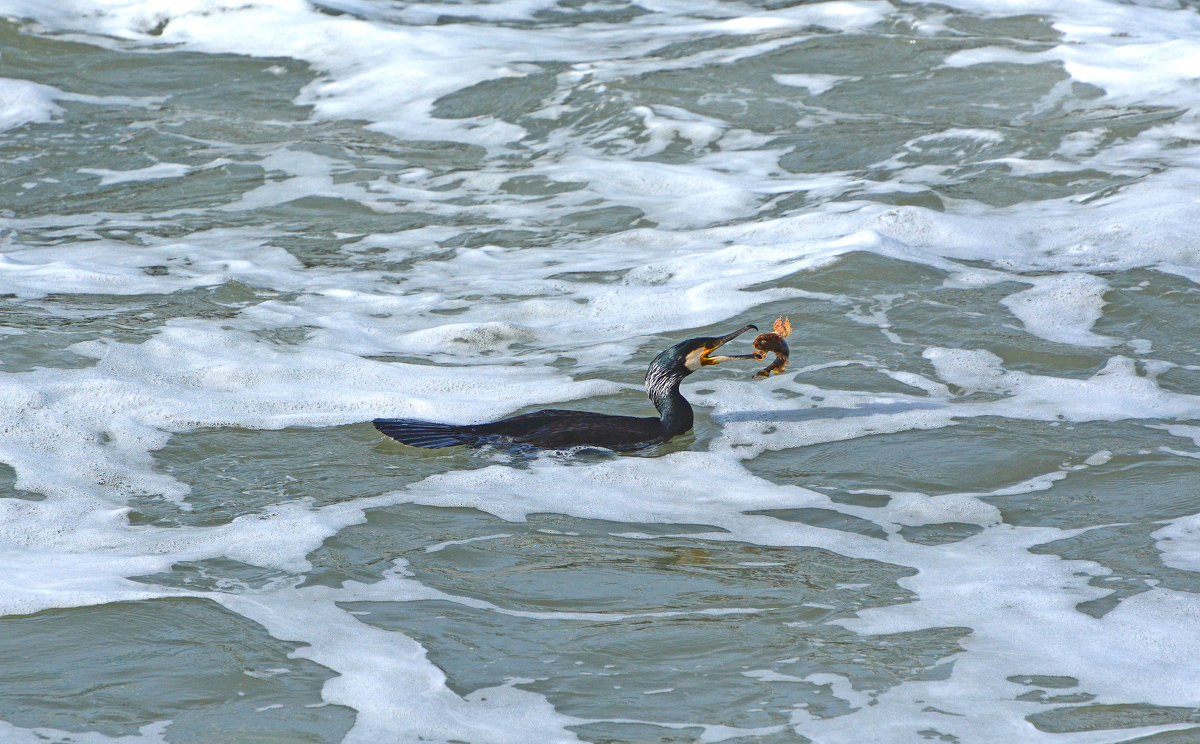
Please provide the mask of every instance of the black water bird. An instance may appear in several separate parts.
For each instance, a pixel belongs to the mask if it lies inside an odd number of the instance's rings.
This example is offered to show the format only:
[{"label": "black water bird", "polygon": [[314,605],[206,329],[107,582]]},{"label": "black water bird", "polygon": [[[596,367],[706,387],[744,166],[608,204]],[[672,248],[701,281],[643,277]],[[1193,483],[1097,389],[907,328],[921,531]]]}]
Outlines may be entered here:
[{"label": "black water bird", "polygon": [[704,366],[714,365],[731,358],[753,358],[745,357],[711,356],[712,352],[749,330],[758,330],[752,324],[724,336],[691,338],[662,351],[653,359],[646,372],[645,385],[647,393],[660,415],[656,417],[639,417],[612,415],[584,411],[548,409],[515,416],[490,423],[467,425],[454,425],[408,419],[375,419],[372,424],[383,433],[405,444],[425,448],[439,448],[459,445],[480,446],[491,444],[556,449],[584,446],[599,447],[620,451],[634,450],[662,443],[691,429],[693,425],[693,409],[679,391],[681,381],[688,375]]}]

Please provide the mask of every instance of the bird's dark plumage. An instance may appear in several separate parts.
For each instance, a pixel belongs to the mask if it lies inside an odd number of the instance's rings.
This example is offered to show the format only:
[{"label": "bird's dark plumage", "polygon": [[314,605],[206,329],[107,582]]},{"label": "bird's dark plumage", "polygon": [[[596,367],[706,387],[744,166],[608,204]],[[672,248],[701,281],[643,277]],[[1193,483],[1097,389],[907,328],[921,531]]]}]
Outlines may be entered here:
[{"label": "bird's dark plumage", "polygon": [[619,416],[583,411],[549,409],[523,414],[485,424],[455,425],[408,419],[377,419],[372,422],[382,433],[405,444],[425,448],[439,448],[459,445],[480,446],[488,444],[527,446],[550,449],[590,446],[622,451],[638,449],[664,442],[691,429],[693,424],[693,411],[678,389],[682,379],[701,367],[718,363],[730,357],[712,357],[710,353],[744,332],[757,329],[751,325],[721,337],[692,338],[675,345],[657,355],[648,368],[645,380],[647,393],[660,415],[656,417]]}]

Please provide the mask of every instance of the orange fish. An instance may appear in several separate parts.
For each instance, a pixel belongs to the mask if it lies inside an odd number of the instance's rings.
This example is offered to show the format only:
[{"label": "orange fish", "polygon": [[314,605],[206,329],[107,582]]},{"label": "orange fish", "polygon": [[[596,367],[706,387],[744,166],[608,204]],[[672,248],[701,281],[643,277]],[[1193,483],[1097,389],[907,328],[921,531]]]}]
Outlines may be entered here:
[{"label": "orange fish", "polygon": [[774,323],[773,332],[761,334],[752,342],[755,349],[754,356],[760,360],[764,358],[768,352],[774,352],[777,356],[767,367],[757,372],[754,377],[767,378],[773,374],[781,374],[786,370],[790,350],[787,343],[784,339],[791,334],[792,328],[788,317],[781,316]]}]

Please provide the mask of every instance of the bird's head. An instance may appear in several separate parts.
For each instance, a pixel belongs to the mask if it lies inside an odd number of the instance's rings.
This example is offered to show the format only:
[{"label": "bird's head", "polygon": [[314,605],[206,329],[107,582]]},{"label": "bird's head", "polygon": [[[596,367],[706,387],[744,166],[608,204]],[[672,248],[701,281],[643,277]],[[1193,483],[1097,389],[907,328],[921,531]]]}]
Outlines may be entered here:
[{"label": "bird's head", "polygon": [[732,340],[750,330],[759,330],[753,325],[747,325],[721,337],[700,337],[688,339],[672,346],[658,354],[650,365],[650,372],[656,371],[673,376],[684,377],[704,366],[714,365],[726,360],[739,357],[721,356],[714,356],[713,352]]}]

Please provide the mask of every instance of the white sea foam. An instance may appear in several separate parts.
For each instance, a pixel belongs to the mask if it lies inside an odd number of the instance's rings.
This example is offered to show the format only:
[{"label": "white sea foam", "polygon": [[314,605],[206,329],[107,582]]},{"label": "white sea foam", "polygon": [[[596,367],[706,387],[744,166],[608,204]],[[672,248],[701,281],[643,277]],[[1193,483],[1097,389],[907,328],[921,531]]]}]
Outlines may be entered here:
[{"label": "white sea foam", "polygon": [[[17,247],[0,254],[0,291],[24,298],[42,297],[51,294],[98,294],[109,295],[164,294],[190,288],[215,285],[233,280],[252,285],[281,289],[307,287],[312,279],[302,272],[300,263],[284,250],[265,245],[253,245],[251,236],[243,232],[217,230],[190,234],[184,241],[157,241],[155,245],[136,247],[113,241],[53,247]],[[169,273],[152,276],[145,270],[154,266],[170,267]]]},{"label": "white sea foam", "polygon": [[157,163],[153,165],[138,169],[120,171],[92,168],[81,168],[78,172],[99,176],[101,186],[121,183],[147,181],[182,177],[192,171],[192,167],[184,164],[172,163]]},{"label": "white sea foam", "polygon": [[741,177],[722,176],[711,169],[695,165],[683,166],[649,162],[615,162],[592,159],[570,158],[547,173],[563,181],[582,176],[588,179],[592,189],[607,200],[617,204],[636,204],[654,219],[674,227],[688,227],[722,221],[752,213],[756,195],[744,188]]},{"label": "white sea foam", "polygon": [[1184,571],[1200,572],[1200,514],[1176,520],[1152,534],[1156,541],[1155,546],[1160,552],[1164,564]]},{"label": "white sea foam", "polygon": [[[983,350],[928,348],[924,353],[943,382],[958,387],[963,395],[982,391],[1003,396],[995,401],[960,400],[950,394],[912,395],[827,390],[776,377],[772,384],[753,387],[740,382],[718,381],[704,385],[714,392],[695,397],[715,406],[716,418],[723,423],[722,435],[714,446],[721,449],[730,448],[747,459],[766,449],[782,449],[903,431],[949,427],[964,419],[999,416],[1015,420],[1084,422],[1156,419],[1162,417],[1186,420],[1200,417],[1200,396],[1170,392],[1159,387],[1153,377],[1140,372],[1132,359],[1114,355],[1100,371],[1085,379],[1062,378],[1006,369],[1000,357]],[[775,395],[777,388],[790,391],[788,398]]]},{"label": "white sea foam", "polygon": [[0,132],[34,122],[47,122],[63,110],[54,103],[62,92],[50,86],[23,80],[0,78]]},{"label": "white sea foam", "polygon": [[[1200,20],[1190,13],[1176,13],[1152,8],[1093,1],[1072,4],[1069,9],[1059,6],[1044,11],[1058,18],[1053,25],[1064,34],[1063,42],[1044,52],[1023,52],[1002,48],[978,48],[955,53],[946,62],[954,67],[981,64],[1034,64],[1051,60],[1059,62],[1072,79],[1097,86],[1115,100],[1147,102],[1165,94],[1176,95],[1188,81],[1194,80],[1200,61]],[[977,5],[970,1],[953,3],[957,5]]]},{"label": "white sea foam", "polygon": [[[963,695],[1009,697],[1012,674],[1071,673],[1085,689],[1117,701],[1141,694],[1173,704],[1195,705],[1195,681],[1184,665],[1171,665],[1166,658],[1180,649],[1168,636],[1196,620],[1187,598],[1163,590],[1138,599],[1136,608],[1097,621],[1070,611],[1071,604],[1101,593],[1086,586],[1087,564],[1031,554],[1024,548],[1062,534],[1056,530],[995,527],[958,545],[931,551],[900,541],[888,541],[743,514],[746,509],[830,503],[825,497],[797,487],[776,487],[749,475],[733,460],[700,453],[680,453],[656,460],[628,459],[564,469],[544,459],[525,472],[501,467],[437,477],[410,490],[357,503],[294,512],[326,535],[362,518],[362,509],[408,500],[445,505],[472,505],[514,519],[549,508],[575,516],[672,522],[701,520],[730,531],[708,537],[777,545],[810,545],[920,568],[920,574],[902,582],[917,593],[918,602],[866,613],[846,624],[859,632],[893,632],[954,624],[970,625],[973,632],[950,680],[907,684],[878,696],[856,725],[915,730],[945,715],[929,708],[960,715]],[[265,626],[276,637],[306,643],[300,654],[340,673],[322,690],[326,701],[350,705],[360,712],[348,741],[371,740],[400,726],[470,740],[509,741],[536,729],[542,740],[570,740],[563,726],[581,723],[552,711],[540,697],[508,687],[490,688],[460,699],[446,690],[441,672],[427,661],[423,648],[399,634],[370,628],[335,606],[335,602],[436,598],[478,606],[480,601],[437,593],[397,572],[386,581],[367,586],[351,583],[341,588],[274,589],[254,594],[210,595],[225,606]],[[231,551],[230,546],[257,544],[264,534],[293,535],[296,526],[271,513],[222,528],[187,529],[171,535],[172,546],[167,552],[147,542],[177,530],[152,530],[126,534],[128,558],[141,564],[109,567],[115,581],[128,572],[204,555],[226,555],[262,565],[262,555]],[[972,731],[1005,731],[1024,704],[1013,701],[960,722],[942,720],[942,728],[973,742]],[[843,721],[803,720],[803,730],[836,741],[852,741]],[[1138,646],[1166,666],[1146,677],[1142,656],[1130,656],[1126,643],[1131,634],[1146,641]],[[46,589],[52,607],[80,599],[51,586]],[[1010,642],[1013,637],[1044,639],[1016,657]],[[314,545],[307,539],[290,545],[290,554],[300,557]],[[1092,639],[1085,659],[1074,650],[1081,633]],[[1053,737],[1026,731],[1025,741],[1051,741]],[[210,536],[224,532],[235,539],[214,545]],[[911,509],[902,507],[893,514],[910,523]],[[940,512],[927,515],[938,522],[949,516]],[[818,683],[838,685],[837,680],[820,677]],[[648,502],[647,490],[660,497]]]},{"label": "white sea foam", "polygon": [[172,722],[166,721],[149,724],[141,727],[138,734],[112,737],[95,732],[79,732],[59,730],[49,727],[21,728],[0,720],[0,737],[10,744],[42,744],[62,742],[71,742],[71,744],[168,744],[164,734]]},{"label": "white sea foam", "polygon": [[[130,527],[125,517],[132,495],[185,502],[187,487],[156,469],[151,454],[177,432],[198,427],[332,426],[387,415],[470,421],[498,417],[525,406],[623,392],[612,367],[661,335],[743,321],[779,303],[818,298],[850,310],[851,298],[796,290],[787,279],[863,251],[934,271],[953,289],[1024,285],[1002,301],[1030,335],[1096,352],[1124,340],[1143,358],[1160,346],[1095,333],[1123,271],[1149,269],[1200,282],[1196,190],[1196,14],[1089,0],[1067,6],[1036,0],[947,3],[986,15],[1045,14],[1061,39],[955,51],[944,66],[1041,65],[1069,76],[1034,107],[1045,112],[1068,99],[1072,81],[1097,86],[1104,104],[1176,108],[1179,117],[1114,139],[1098,117],[1045,153],[993,154],[1020,134],[1016,127],[940,125],[876,165],[899,170],[877,182],[850,171],[790,172],[778,164],[793,147],[707,110],[640,101],[602,142],[559,129],[540,139],[498,117],[433,118],[434,101],[478,83],[559,71],[538,122],[573,113],[570,94],[623,84],[648,72],[714,67],[788,50],[828,28],[866,32],[878,21],[913,19],[884,2],[832,2],[769,10],[717,3],[648,2],[634,21],[536,26],[545,13],[589,12],[541,0],[403,5],[342,0],[322,4],[352,14],[333,17],[297,0],[133,0],[45,2],[1,0],[0,9],[110,49],[243,54],[304,60],[316,75],[296,99],[321,119],[359,120],[402,139],[456,140],[531,158],[525,167],[500,159],[438,177],[409,163],[397,177],[344,178],[346,163],[298,145],[258,145],[249,157],[270,176],[221,208],[234,221],[321,195],[386,215],[412,210],[436,222],[424,228],[366,237],[341,249],[344,256],[384,256],[404,270],[305,265],[271,226],[157,233],[157,223],[212,215],[201,208],[123,217],[141,245],[99,236],[112,214],[3,215],[0,293],[19,297],[164,295],[236,281],[275,296],[220,319],[183,318],[148,327],[145,341],[93,340],[70,348],[95,364],[81,369],[44,368],[0,376],[0,460],[15,468],[17,486],[49,496],[43,501],[0,499],[0,614],[181,594],[128,579],[183,562],[225,557],[278,571],[285,577],[258,591],[204,594],[282,638],[308,644],[298,652],[337,672],[322,696],[358,713],[348,740],[574,741],[579,723],[514,681],[460,697],[415,640],[355,620],[338,602],[438,599],[499,613],[513,610],[426,587],[399,568],[374,586],[296,587],[312,550],[374,508],[402,502],[474,507],[513,521],[541,511],[625,522],[708,524],[721,529],[702,538],[818,548],[917,569],[901,583],[914,600],[842,622],[855,633],[969,627],[948,679],[905,682],[870,700],[843,675],[747,671],[764,683],[824,685],[857,708],[850,717],[795,716],[806,736],[821,742],[907,741],[930,728],[966,742],[1065,740],[1032,728],[1012,675],[1072,675],[1100,703],[1200,704],[1195,664],[1198,610],[1194,596],[1161,588],[1130,598],[1099,620],[1074,608],[1106,594],[1088,583],[1109,569],[1028,550],[1073,531],[1006,526],[988,497],[1048,490],[1082,472],[1065,466],[986,493],[889,493],[882,508],[839,503],[819,491],[755,478],[742,463],[758,453],[997,416],[1016,421],[1167,421],[1167,434],[1199,442],[1200,397],[1156,381],[1153,361],[1112,354],[1094,374],[1034,373],[984,349],[929,345],[920,371],[857,355],[824,363],[877,371],[910,388],[909,394],[822,389],[793,373],[764,382],[695,377],[684,389],[716,422],[713,450],[565,466],[555,458],[436,476],[403,491],[327,506],[285,501],[218,527]],[[1002,207],[948,199],[946,211],[846,200],[844,194],[914,193],[955,184],[959,157],[1024,177],[1094,170],[1130,180],[1118,190]],[[62,117],[64,102],[153,107],[151,99],[90,98],[36,82],[0,80],[0,131]],[[616,205],[646,216],[646,226],[595,237],[554,234],[541,226],[563,216]],[[1197,517],[1186,515],[1153,534],[1166,566],[1200,571]],[[748,513],[790,507],[828,510],[876,523],[886,539]],[[553,238],[536,249],[454,244],[465,223],[522,228]],[[191,166],[165,162],[140,169],[75,168],[106,185],[188,177]],[[927,547],[901,539],[901,528],[951,522],[978,525],[983,531],[956,543]],[[502,188],[518,169],[576,189],[548,198],[506,196]],[[859,76],[773,71],[762,74],[818,97]],[[883,297],[874,311],[850,311],[903,343]],[[954,13],[941,8],[909,26],[915,35],[942,33]],[[134,737],[71,736],[89,743],[161,741],[165,723]],[[606,379],[575,380],[551,364],[565,357]],[[758,215],[774,198],[804,192],[804,207]],[[262,340],[256,330],[303,329],[293,347]],[[59,733],[0,725],[0,736],[23,741]],[[698,39],[718,41],[687,54],[650,54]],[[423,355],[434,365],[365,359],[391,353]],[[565,611],[524,615],[602,620],[614,615]],[[1070,741],[1109,743],[1114,733],[1071,733]],[[912,154],[948,158],[949,165],[905,165]],[[74,239],[23,244],[33,230]],[[796,122],[807,124],[831,112],[798,108]],[[746,731],[705,725],[706,741]],[[1098,468],[1112,455],[1102,450],[1083,461]],[[1171,729],[1144,725],[1129,737]]]},{"label": "white sea foam", "polygon": [[855,79],[851,77],[825,74],[777,74],[772,76],[777,83],[783,85],[806,88],[812,96],[817,96],[831,89],[843,81]]},{"label": "white sea foam", "polygon": [[156,104],[156,99],[115,96],[101,97],[68,92],[52,86],[27,80],[0,78],[0,132],[32,123],[41,123],[53,121],[63,113],[63,108],[56,101],[70,101],[97,105],[150,106]]},{"label": "white sea foam", "polygon": [[640,117],[649,138],[649,142],[643,151],[647,155],[660,152],[677,140],[687,141],[692,147],[700,148],[715,142],[725,134],[728,128],[726,123],[711,117],[700,116],[680,108],[671,106],[657,106],[653,107],[639,106],[631,111]]},{"label": "white sea foam", "polygon": [[1067,273],[1043,278],[1032,279],[1033,288],[1007,296],[1002,302],[1010,311],[1020,319],[1028,332],[1048,340],[1084,346],[1109,346],[1115,340],[1090,331],[1091,327],[1102,315],[1104,295],[1110,287],[1102,278],[1086,274]]},{"label": "white sea foam", "polygon": [[173,321],[148,342],[137,344],[89,342],[75,347],[78,353],[98,358],[96,366],[81,370],[44,370],[4,377],[0,393],[6,411],[0,456],[16,469],[19,488],[84,499],[96,493],[113,499],[144,492],[178,498],[186,492],[169,478],[153,472],[148,452],[165,444],[168,432],[203,426],[237,425],[270,428],[300,425],[326,425],[367,420],[382,415],[469,420],[496,417],[526,403],[608,393],[617,388],[603,381],[575,382],[532,369],[494,368],[483,380],[470,368],[380,363],[334,351],[269,351],[248,334],[232,334],[204,321]]},{"label": "white sea foam", "polygon": [[[29,0],[4,0],[0,10],[10,15],[31,17],[54,26],[146,42],[180,44],[201,52],[294,57],[308,62],[331,76],[308,85],[298,103],[312,106],[321,118],[368,119],[379,130],[404,137],[424,136],[435,140],[453,136],[493,146],[521,138],[523,129],[491,118],[479,118],[458,127],[429,116],[431,105],[438,98],[483,81],[523,74],[521,64],[540,61],[596,63],[619,60],[632,51],[650,52],[661,40],[663,33],[685,37],[703,33],[757,34],[772,29],[801,27],[809,23],[851,30],[878,22],[891,7],[881,2],[825,2],[746,17],[719,10],[720,20],[697,20],[658,27],[659,37],[616,29],[596,33],[602,43],[580,46],[571,30],[541,29],[533,33],[498,24],[482,35],[468,24],[406,25],[375,23],[350,16],[329,17],[299,0],[189,0],[183,3],[164,0],[73,0],[49,7]],[[525,15],[537,6],[503,10],[502,15]],[[246,44],[245,28],[255,28],[253,44]]]},{"label": "white sea foam", "polygon": [[[1027,552],[1029,546],[1071,534],[1052,529],[997,527],[995,510],[972,497],[956,497],[947,502],[960,504],[951,511],[925,511],[934,522],[978,519],[991,527],[977,536],[935,550],[742,514],[745,509],[824,504],[825,498],[801,488],[772,486],[752,477],[728,460],[698,453],[681,453],[654,461],[628,460],[563,470],[545,462],[526,472],[495,468],[438,477],[405,493],[423,503],[476,507],[513,520],[549,509],[583,517],[675,522],[698,520],[730,531],[710,538],[740,540],[766,545],[814,545],[850,555],[915,566],[921,573],[900,582],[920,598],[913,604],[868,611],[842,623],[859,633],[886,633],[960,625],[974,629],[948,681],[906,684],[879,696],[864,718],[868,730],[911,732],[936,721],[940,729],[970,742],[1008,730],[1029,710],[1019,702],[998,703],[986,713],[974,709],[971,699],[1012,700],[1010,676],[1021,674],[1069,674],[1079,679],[1081,688],[1110,700],[1154,698],[1178,705],[1195,705],[1196,671],[1182,664],[1164,677],[1156,673],[1180,650],[1174,639],[1179,628],[1200,624],[1195,597],[1163,591],[1142,595],[1135,607],[1097,620],[1074,611],[1073,605],[1105,593],[1086,585],[1086,577],[1105,573],[1096,566]],[[855,741],[861,730],[836,720],[806,719],[802,731],[828,741]],[[912,501],[874,519],[897,517],[904,523],[924,523],[911,508],[924,497],[915,494]],[[1023,741],[1052,741],[1057,736],[1019,727]],[[1148,657],[1129,653],[1129,639],[1135,638]],[[1078,653],[1079,638],[1089,637],[1087,654]],[[1013,641],[1020,638],[1023,650],[1017,653]]]}]

